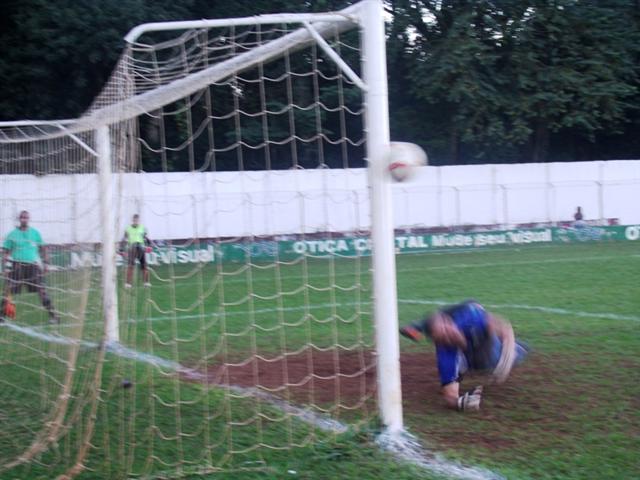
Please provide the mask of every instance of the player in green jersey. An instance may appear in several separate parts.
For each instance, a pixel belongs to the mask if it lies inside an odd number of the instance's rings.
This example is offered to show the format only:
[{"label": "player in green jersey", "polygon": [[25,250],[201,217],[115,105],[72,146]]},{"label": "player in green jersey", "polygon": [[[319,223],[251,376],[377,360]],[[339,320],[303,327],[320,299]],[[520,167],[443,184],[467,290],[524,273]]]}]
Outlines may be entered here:
[{"label": "player in green jersey", "polygon": [[144,287],[150,287],[149,274],[146,262],[145,253],[151,250],[151,244],[145,227],[139,223],[139,214],[134,214],[131,225],[127,226],[122,243],[121,251],[127,252],[128,264],[126,278],[125,288],[131,288],[132,284],[133,273],[136,261],[138,260],[143,275]]},{"label": "player in green jersey", "polygon": [[0,307],[0,312],[5,313],[5,308],[10,297],[21,292],[23,286],[30,292],[38,293],[43,306],[47,309],[51,322],[58,323],[59,319],[47,294],[44,283],[43,274],[47,272],[49,261],[47,251],[39,231],[29,226],[30,216],[27,211],[21,211],[19,217],[19,226],[9,233],[3,244],[3,266],[10,265],[10,270],[5,275],[3,295]]}]

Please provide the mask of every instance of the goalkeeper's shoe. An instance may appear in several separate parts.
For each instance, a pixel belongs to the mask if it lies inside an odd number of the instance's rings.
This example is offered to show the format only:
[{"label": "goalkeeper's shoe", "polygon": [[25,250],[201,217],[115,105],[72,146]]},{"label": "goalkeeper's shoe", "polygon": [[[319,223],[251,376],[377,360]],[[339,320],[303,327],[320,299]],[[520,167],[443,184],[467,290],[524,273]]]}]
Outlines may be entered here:
[{"label": "goalkeeper's shoe", "polygon": [[6,319],[15,319],[16,315],[16,305],[10,300],[5,302],[2,314]]},{"label": "goalkeeper's shoe", "polygon": [[424,335],[416,328],[410,325],[399,329],[400,334],[405,337],[417,343],[424,339]]},{"label": "goalkeeper's shoe", "polygon": [[60,318],[56,312],[52,311],[49,314],[49,323],[52,324],[60,324]]}]

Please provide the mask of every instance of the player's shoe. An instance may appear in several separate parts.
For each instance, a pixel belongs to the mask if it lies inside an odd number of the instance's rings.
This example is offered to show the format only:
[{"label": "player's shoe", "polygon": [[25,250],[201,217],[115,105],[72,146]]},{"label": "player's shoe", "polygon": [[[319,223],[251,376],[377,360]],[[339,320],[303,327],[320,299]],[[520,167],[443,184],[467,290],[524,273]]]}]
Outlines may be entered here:
[{"label": "player's shoe", "polygon": [[400,334],[405,337],[417,343],[424,339],[424,335],[415,327],[409,325],[399,329]]},{"label": "player's shoe", "polygon": [[144,285],[144,287],[148,287],[147,288],[151,287],[151,283],[149,282],[145,282]]},{"label": "player's shoe", "polygon": [[60,324],[60,319],[56,312],[50,312],[49,317],[49,323],[52,324]]},{"label": "player's shoe", "polygon": [[132,288],[132,284],[128,283],[125,283],[125,289],[130,289]]}]

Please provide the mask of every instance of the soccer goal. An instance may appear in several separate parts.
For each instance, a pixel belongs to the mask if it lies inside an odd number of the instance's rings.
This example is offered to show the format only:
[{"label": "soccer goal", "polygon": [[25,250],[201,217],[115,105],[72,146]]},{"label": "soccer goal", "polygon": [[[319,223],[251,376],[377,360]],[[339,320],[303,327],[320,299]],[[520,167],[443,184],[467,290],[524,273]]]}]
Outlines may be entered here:
[{"label": "soccer goal", "polygon": [[335,438],[347,429],[380,421],[389,432],[402,431],[394,240],[388,158],[389,136],[383,8],[380,0],[366,0],[339,12],[145,24],[127,34],[127,45],[104,89],[81,119],[0,123],[0,226],[8,234],[22,210],[28,211],[32,228],[39,229],[48,257],[44,283],[60,321],[49,323],[36,294],[15,294],[16,315],[0,327],[1,408],[2,418],[0,473],[18,476],[30,472],[72,476],[91,471],[91,478],[169,477],[221,470],[263,468],[284,452]]}]

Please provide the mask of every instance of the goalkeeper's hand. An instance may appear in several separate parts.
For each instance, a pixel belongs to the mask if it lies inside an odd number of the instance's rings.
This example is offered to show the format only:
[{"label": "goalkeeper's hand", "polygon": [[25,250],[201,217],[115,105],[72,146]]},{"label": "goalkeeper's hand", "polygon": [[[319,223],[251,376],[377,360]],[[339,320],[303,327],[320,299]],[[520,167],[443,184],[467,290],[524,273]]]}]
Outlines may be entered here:
[{"label": "goalkeeper's hand", "polygon": [[481,400],[483,388],[482,386],[476,386],[474,389],[467,392],[458,398],[458,411],[478,411],[480,407]]},{"label": "goalkeeper's hand", "polygon": [[147,253],[151,253],[152,251],[152,247],[150,246],[146,246],[145,251]]}]

